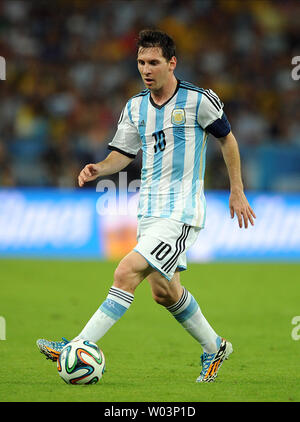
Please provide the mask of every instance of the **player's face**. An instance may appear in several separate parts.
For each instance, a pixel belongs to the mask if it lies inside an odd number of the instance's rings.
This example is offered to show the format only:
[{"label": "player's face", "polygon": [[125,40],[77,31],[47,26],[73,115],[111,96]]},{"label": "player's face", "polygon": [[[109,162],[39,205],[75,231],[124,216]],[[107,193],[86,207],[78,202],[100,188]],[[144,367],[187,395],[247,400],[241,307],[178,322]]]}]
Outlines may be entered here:
[{"label": "player's face", "polygon": [[152,47],[150,48],[139,48],[137,60],[138,65],[138,69],[145,85],[148,88],[152,91],[158,91],[166,85],[176,66],[176,58],[172,57],[170,61],[167,61],[165,57],[162,55],[162,51],[160,47]]}]

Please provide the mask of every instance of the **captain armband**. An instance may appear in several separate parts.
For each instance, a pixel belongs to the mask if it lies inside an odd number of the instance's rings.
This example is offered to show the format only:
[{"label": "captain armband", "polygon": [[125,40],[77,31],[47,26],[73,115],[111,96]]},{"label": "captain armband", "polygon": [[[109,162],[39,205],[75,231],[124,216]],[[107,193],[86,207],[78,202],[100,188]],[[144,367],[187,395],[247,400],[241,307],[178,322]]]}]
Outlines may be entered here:
[{"label": "captain armband", "polygon": [[223,113],[222,117],[216,120],[211,124],[206,127],[205,130],[217,138],[225,137],[225,136],[229,134],[231,130],[231,126],[229,122],[225,113],[223,111]]}]

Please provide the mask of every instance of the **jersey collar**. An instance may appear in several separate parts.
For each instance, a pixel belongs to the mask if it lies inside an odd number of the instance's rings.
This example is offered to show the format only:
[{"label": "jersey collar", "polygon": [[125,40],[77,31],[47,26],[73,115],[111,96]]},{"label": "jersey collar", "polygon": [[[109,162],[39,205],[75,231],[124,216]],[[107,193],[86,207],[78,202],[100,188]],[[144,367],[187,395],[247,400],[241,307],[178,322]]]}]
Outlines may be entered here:
[{"label": "jersey collar", "polygon": [[156,104],[153,99],[150,91],[150,102],[153,106],[154,107],[158,109],[162,109],[167,103],[169,103],[173,97],[177,94],[180,84],[180,80],[176,78],[177,80],[177,85],[175,90],[172,96],[165,102],[161,105]]}]

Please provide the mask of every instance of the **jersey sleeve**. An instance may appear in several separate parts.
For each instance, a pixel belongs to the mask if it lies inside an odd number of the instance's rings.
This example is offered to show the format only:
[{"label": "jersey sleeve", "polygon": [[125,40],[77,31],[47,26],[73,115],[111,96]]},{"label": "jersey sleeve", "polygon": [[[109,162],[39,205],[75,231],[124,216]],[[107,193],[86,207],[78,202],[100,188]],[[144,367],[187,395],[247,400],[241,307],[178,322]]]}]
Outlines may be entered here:
[{"label": "jersey sleeve", "polygon": [[225,136],[230,132],[231,128],[227,118],[223,110],[224,105],[217,95],[213,90],[207,89],[202,92],[202,96],[198,111],[198,122],[201,127],[208,132],[212,134],[217,138]]},{"label": "jersey sleeve", "polygon": [[115,150],[131,158],[135,158],[142,145],[140,136],[137,129],[131,120],[128,112],[128,108],[127,103],[120,116],[118,124],[117,130],[113,139],[108,145],[108,150]]}]

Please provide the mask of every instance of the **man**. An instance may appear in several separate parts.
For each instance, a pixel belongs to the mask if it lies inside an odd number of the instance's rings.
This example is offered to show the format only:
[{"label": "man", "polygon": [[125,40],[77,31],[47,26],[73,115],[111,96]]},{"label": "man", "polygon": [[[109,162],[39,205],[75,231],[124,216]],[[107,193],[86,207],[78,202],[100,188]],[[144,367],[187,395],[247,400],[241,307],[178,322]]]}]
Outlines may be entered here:
[{"label": "man", "polygon": [[[249,222],[253,225],[255,216],[243,192],[238,146],[223,109],[223,104],[213,91],[199,88],[187,82],[180,81],[175,77],[176,59],[174,42],[168,35],[160,31],[145,30],[140,32],[137,47],[137,65],[146,89],[128,101],[121,114],[117,131],[109,147],[112,151],[104,161],[86,165],[79,175],[78,180],[80,188],[89,181],[121,171],[133,160],[141,148],[143,153],[140,196],[138,211],[138,222],[137,245],[119,264],[114,274],[114,281],[106,299],[76,338],[97,342],[127,310],[133,301],[135,289],[146,278],[150,284],[154,300],[166,308],[185,329],[201,344],[203,351],[201,356],[202,370],[196,382],[214,381],[223,362],[233,350],[231,343],[219,336],[204,317],[196,300],[180,281],[180,271],[186,270],[186,251],[195,241],[205,221],[205,200],[203,192],[203,185],[207,139],[209,132],[219,139],[223,155],[228,171],[231,190],[229,202],[231,217],[237,216],[240,227],[247,228]],[[56,360],[67,341],[57,341],[37,340],[38,347],[49,359]]]}]

